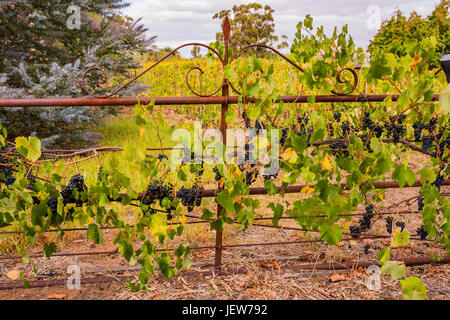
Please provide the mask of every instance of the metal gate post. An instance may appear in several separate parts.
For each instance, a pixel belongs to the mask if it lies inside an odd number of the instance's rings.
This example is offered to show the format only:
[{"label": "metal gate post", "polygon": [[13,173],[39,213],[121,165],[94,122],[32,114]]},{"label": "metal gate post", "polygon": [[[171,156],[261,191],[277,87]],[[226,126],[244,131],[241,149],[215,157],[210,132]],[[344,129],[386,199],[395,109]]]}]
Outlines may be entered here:
[{"label": "metal gate post", "polygon": [[[216,240],[215,263],[215,268],[220,270],[222,262],[222,252],[223,234],[221,230],[216,230]],[[224,144],[224,150],[226,150],[226,132],[227,128],[226,117],[226,113],[228,109],[228,99],[226,99],[226,102],[221,105],[220,131],[222,136],[223,146]],[[228,63],[228,46],[230,31],[230,24],[227,16],[225,18],[222,25],[222,29],[224,38],[224,68]],[[222,88],[222,96],[227,97],[229,96],[229,86],[227,80],[224,80]],[[223,208],[220,204],[217,204],[217,218],[219,218]],[[218,192],[223,189],[223,184],[222,186],[219,180]]]}]

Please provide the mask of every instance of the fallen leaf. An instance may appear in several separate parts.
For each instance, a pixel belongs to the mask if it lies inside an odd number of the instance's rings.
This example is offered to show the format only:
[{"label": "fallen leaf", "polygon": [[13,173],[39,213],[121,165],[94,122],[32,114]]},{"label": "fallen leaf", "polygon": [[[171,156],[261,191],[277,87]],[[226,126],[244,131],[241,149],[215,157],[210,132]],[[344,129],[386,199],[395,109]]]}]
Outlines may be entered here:
[{"label": "fallen leaf", "polygon": [[16,280],[19,279],[20,275],[20,271],[16,270],[12,270],[10,271],[6,274],[8,278],[12,280]]},{"label": "fallen leaf", "polygon": [[274,260],[273,264],[276,269],[280,270],[281,268],[279,264],[275,261]]},{"label": "fallen leaf", "polygon": [[66,294],[64,293],[51,293],[47,295],[47,298],[50,299],[64,299],[66,298]]},{"label": "fallen leaf", "polygon": [[345,275],[341,274],[334,274],[330,277],[330,281],[333,282],[335,282],[347,280],[347,277]]},{"label": "fallen leaf", "polygon": [[430,275],[432,275],[436,273],[440,273],[440,269],[432,269],[427,273]]}]

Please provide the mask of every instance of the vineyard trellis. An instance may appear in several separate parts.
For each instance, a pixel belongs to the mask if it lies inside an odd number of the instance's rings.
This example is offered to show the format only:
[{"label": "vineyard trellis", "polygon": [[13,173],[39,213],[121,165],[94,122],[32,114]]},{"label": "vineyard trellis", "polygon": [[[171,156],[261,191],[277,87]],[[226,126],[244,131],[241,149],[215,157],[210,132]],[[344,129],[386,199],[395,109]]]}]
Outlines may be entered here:
[{"label": "vineyard trellis", "polygon": [[[215,105],[220,104],[220,114],[219,129],[222,135],[222,143],[226,146],[227,116],[229,105],[240,103],[256,104],[258,99],[254,97],[240,97],[243,93],[225,75],[220,85],[211,92],[206,94],[198,92],[190,85],[190,73],[197,70],[201,75],[205,72],[199,67],[190,68],[186,74],[185,80],[188,90],[195,96],[175,97],[113,97],[127,86],[141,77],[180,49],[189,46],[200,46],[205,48],[219,60],[224,70],[246,50],[256,47],[260,47],[269,50],[298,70],[303,72],[303,68],[274,48],[261,44],[255,44],[244,47],[229,59],[228,48],[230,29],[228,18],[223,21],[222,29],[224,37],[222,55],[218,49],[199,43],[188,43],[178,47],[161,59],[123,85],[108,94],[102,95],[95,94],[88,87],[86,79],[88,74],[97,71],[102,72],[102,79],[97,83],[104,84],[108,82],[107,76],[101,68],[95,67],[86,70],[82,78],[82,87],[92,98],[9,99],[0,99],[0,107],[31,107],[100,106],[147,105],[151,104],[164,106],[177,105]],[[352,95],[358,84],[358,72],[354,69],[346,67],[339,70],[336,74],[336,82],[347,86],[347,90],[341,92],[335,89],[331,90],[332,95],[296,96],[283,96],[273,99],[273,103],[280,102],[298,104],[311,102],[312,97],[315,103],[330,103],[345,102],[349,103],[366,102],[383,102],[388,98],[394,102],[399,100],[402,95],[382,94],[362,94]],[[219,275],[222,271],[222,252],[228,248],[235,248],[255,246],[284,245],[318,242],[325,240],[278,241],[259,243],[224,244],[222,231],[218,228],[215,233],[215,245],[210,245],[190,247],[191,250],[207,249],[215,249],[214,268]],[[58,159],[62,157],[71,157],[91,153],[93,154],[81,160],[97,157],[99,152],[121,152],[123,148],[107,147],[78,150],[42,150],[42,154]],[[420,187],[424,185],[423,181],[417,180],[410,184],[402,186],[396,181],[382,181],[371,183],[361,183],[359,187],[370,186],[377,189],[393,189],[401,187]],[[367,266],[378,262],[355,262],[343,264],[313,265],[297,266],[301,269],[335,269],[339,267]],[[389,239],[392,235],[364,235],[351,232],[342,234],[348,236],[341,241],[359,241],[367,239]],[[274,193],[300,193],[306,188],[314,189],[315,185],[305,184],[302,185],[277,186]],[[433,156],[437,155],[431,151],[423,150],[406,139],[385,138],[382,142],[398,142],[412,149]],[[319,232],[318,230],[252,223],[253,227]],[[343,217],[389,215],[394,213],[391,211],[370,213],[364,211],[337,215]],[[118,250],[111,251],[54,253],[53,256],[87,255],[94,254],[117,254]],[[216,198],[219,193],[226,189],[220,181],[216,189],[202,190],[202,197]],[[426,257],[406,258],[402,260],[407,264],[431,263],[437,261]],[[192,224],[210,223],[214,220],[186,214],[185,216],[193,220],[186,221],[184,224]],[[269,194],[266,187],[248,187],[248,196]],[[56,232],[85,231],[89,228],[58,228],[44,232]],[[312,142],[310,146],[330,145],[340,139],[331,139]],[[62,284],[58,281],[48,282],[33,282],[33,286],[39,287],[45,285]],[[0,283],[0,289],[17,287],[18,284]],[[221,204],[217,203],[216,216],[217,220],[224,209]],[[118,197],[109,201],[122,201],[128,194],[121,193]],[[5,235],[26,233],[22,231],[1,231]],[[446,186],[450,185],[450,179],[442,179],[439,185]],[[348,187],[346,183],[336,183],[335,186],[344,190]],[[438,261],[444,263],[450,262],[450,256],[446,255]],[[19,256],[0,257],[0,260],[16,260]],[[269,220],[274,217],[255,217],[255,221]],[[428,101],[439,101],[439,94],[434,94]],[[147,148],[147,152],[174,148]],[[413,214],[419,212],[407,210],[395,214]],[[350,81],[342,76],[346,72],[350,73],[352,77]],[[142,200],[145,194],[141,192],[135,200]],[[44,254],[35,254],[28,258],[37,258]],[[114,278],[105,277],[102,281],[113,281]],[[105,226],[100,229],[116,229],[116,227]],[[295,219],[295,217],[279,217],[279,219]],[[96,279],[86,281],[86,283],[96,283]],[[179,221],[167,225],[174,225],[183,224]],[[235,92],[238,96],[232,96],[230,92]],[[409,239],[424,240],[419,238],[412,237]],[[158,251],[165,251],[168,249],[154,249]],[[234,218],[233,223],[241,223]],[[425,241],[434,241],[429,238]]]}]

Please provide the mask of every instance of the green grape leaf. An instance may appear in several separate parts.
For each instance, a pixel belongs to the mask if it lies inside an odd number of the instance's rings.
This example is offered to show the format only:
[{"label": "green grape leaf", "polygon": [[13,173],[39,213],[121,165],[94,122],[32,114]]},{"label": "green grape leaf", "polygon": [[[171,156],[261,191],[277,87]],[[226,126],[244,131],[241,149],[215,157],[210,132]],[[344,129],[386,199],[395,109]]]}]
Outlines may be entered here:
[{"label": "green grape leaf", "polygon": [[44,246],[44,255],[46,258],[50,258],[53,253],[57,252],[57,245],[53,242],[49,243],[45,243]]},{"label": "green grape leaf", "polygon": [[234,202],[234,198],[230,196],[230,194],[228,190],[224,190],[217,194],[216,201],[224,208],[229,212],[231,213],[235,213]]},{"label": "green grape leaf", "polygon": [[87,237],[97,244],[103,244],[104,242],[104,238],[102,233],[97,224],[89,224],[87,231]]},{"label": "green grape leaf", "polygon": [[387,247],[379,252],[377,256],[380,263],[381,264],[385,263],[384,262],[390,258],[390,247]]},{"label": "green grape leaf", "polygon": [[419,278],[415,277],[409,277],[404,280],[400,280],[405,301],[406,300],[422,300],[426,299],[427,295],[427,291],[425,285]]},{"label": "green grape leaf", "polygon": [[410,237],[410,236],[409,232],[405,229],[404,231],[400,232],[400,228],[398,228],[398,229],[394,231],[391,242],[392,247],[396,248],[398,247],[407,245],[409,241]]},{"label": "green grape leaf", "polygon": [[397,280],[404,277],[406,274],[406,268],[404,263],[403,262],[395,261],[386,261],[382,267],[381,270],[381,274],[387,274],[391,275],[392,279]]},{"label": "green grape leaf", "polygon": [[320,233],[320,238],[325,241],[330,245],[334,245],[342,240],[342,232],[341,228],[337,225],[334,225],[322,224],[319,229]]}]

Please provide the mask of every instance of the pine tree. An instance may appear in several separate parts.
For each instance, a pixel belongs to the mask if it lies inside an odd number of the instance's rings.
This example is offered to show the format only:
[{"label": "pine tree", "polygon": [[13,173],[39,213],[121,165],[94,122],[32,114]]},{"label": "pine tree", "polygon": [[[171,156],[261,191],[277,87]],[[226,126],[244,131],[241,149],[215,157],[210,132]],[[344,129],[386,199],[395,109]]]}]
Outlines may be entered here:
[{"label": "pine tree", "polygon": [[[56,0],[51,1],[41,0],[14,0],[0,3],[0,98],[14,98],[81,97],[86,95],[81,86],[81,78],[86,69],[93,66],[100,66],[110,76],[114,76],[112,82],[118,84],[127,81],[128,70],[140,67],[135,58],[137,54],[145,54],[156,37],[146,38],[147,30],[141,23],[123,15],[120,10],[129,5],[122,0],[80,0],[76,1]],[[18,135],[36,135],[49,145],[79,142],[87,125],[102,118],[109,113],[112,109],[87,107],[51,108],[0,108],[0,121],[8,130],[9,136],[13,138]],[[144,88],[137,83],[123,91],[122,94],[134,94]],[[98,73],[88,79],[90,87],[97,85],[96,80],[102,75]],[[79,28],[71,22],[79,17]],[[79,15],[71,9],[79,7]]]}]

